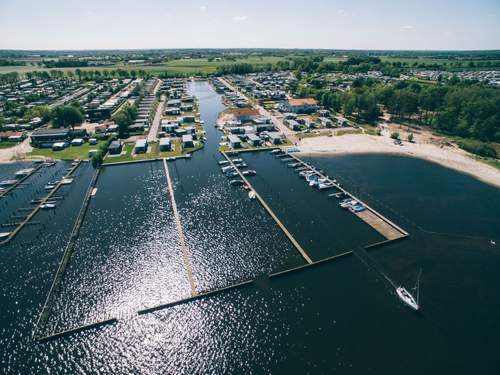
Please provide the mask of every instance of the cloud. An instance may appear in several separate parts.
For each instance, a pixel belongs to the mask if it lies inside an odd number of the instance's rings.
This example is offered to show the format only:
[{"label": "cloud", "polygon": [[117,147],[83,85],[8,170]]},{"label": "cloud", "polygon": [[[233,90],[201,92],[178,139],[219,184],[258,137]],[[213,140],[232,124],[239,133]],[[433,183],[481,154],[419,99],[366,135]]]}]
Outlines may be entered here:
[{"label": "cloud", "polygon": [[200,6],[200,11],[205,12],[207,10],[207,6]]},{"label": "cloud", "polygon": [[247,20],[248,18],[248,16],[235,16],[231,18],[233,19],[232,20],[236,22],[242,22]]},{"label": "cloud", "polygon": [[401,28],[399,29],[407,30],[411,30],[415,28],[414,26],[410,25],[404,25],[399,27]]},{"label": "cloud", "polygon": [[338,15],[345,15],[346,13],[347,12],[343,9],[338,9],[337,12]]}]

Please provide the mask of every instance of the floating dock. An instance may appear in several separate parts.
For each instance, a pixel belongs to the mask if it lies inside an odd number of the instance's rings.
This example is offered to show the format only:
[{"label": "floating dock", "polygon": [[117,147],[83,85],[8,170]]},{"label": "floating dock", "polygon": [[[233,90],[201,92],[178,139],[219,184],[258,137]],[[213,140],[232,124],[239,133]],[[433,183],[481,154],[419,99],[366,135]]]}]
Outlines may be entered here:
[{"label": "floating dock", "polygon": [[36,167],[28,174],[21,178],[14,184],[0,193],[0,198],[2,198],[19,186],[23,184],[24,180],[25,181],[44,166],[41,164]]}]

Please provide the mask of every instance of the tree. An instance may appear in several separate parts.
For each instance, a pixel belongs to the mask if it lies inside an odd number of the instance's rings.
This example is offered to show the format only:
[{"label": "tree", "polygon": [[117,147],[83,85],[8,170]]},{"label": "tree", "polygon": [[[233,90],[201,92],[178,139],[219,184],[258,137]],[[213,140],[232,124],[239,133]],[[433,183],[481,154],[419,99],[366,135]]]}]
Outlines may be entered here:
[{"label": "tree", "polygon": [[80,125],[84,121],[84,117],[80,109],[74,107],[70,105],[65,105],[56,107],[51,111],[51,116],[53,127],[59,128],[60,127],[70,127],[73,129],[76,125]]},{"label": "tree", "polygon": [[408,142],[413,143],[414,139],[414,135],[413,133],[409,133],[408,137],[407,138]]},{"label": "tree", "polygon": [[391,133],[390,137],[395,140],[399,140],[400,138],[400,134],[398,132],[395,132]]}]

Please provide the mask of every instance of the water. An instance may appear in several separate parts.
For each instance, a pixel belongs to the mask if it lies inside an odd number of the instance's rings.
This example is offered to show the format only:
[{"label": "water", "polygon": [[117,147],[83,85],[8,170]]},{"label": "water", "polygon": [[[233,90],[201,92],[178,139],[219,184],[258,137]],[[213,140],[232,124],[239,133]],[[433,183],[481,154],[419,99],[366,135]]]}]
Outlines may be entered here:
[{"label": "water", "polygon": [[[98,182],[98,193],[92,201],[48,328],[53,331],[113,315],[121,318],[118,324],[42,344],[33,344],[29,338],[93,171],[87,166],[78,171],[77,181],[67,190],[56,212],[35,218],[46,227],[28,227],[7,247],[1,248],[0,361],[3,373],[186,373],[413,373],[498,374],[497,337],[500,332],[499,251],[488,240],[500,237],[498,210],[500,191],[471,178],[427,162],[395,156],[367,155],[309,159],[328,173],[341,179],[344,185],[411,233],[410,239],[370,251],[376,269],[369,268],[353,256],[270,280],[260,279],[256,284],[142,316],[133,313],[140,307],[177,299],[189,293],[185,274],[178,252],[178,244],[161,163],[149,163],[123,167],[107,167]],[[207,84],[196,82],[191,88],[201,101],[200,108],[207,132],[207,147],[190,160],[168,163],[199,289],[206,290],[304,263],[297,253],[255,201],[248,200],[242,190],[228,186],[216,167],[218,134],[212,122],[223,106]],[[259,173],[251,180],[314,259],[334,254],[348,246],[375,242],[379,235],[343,211],[335,211],[324,194],[312,190],[286,168],[263,154],[243,156]],[[416,314],[400,303],[378,269],[388,273],[394,281],[412,287],[419,268],[423,268],[421,283],[421,312]],[[289,217],[284,208],[298,194]],[[327,215],[311,224],[313,211]],[[275,168],[276,178],[265,173]]]}]

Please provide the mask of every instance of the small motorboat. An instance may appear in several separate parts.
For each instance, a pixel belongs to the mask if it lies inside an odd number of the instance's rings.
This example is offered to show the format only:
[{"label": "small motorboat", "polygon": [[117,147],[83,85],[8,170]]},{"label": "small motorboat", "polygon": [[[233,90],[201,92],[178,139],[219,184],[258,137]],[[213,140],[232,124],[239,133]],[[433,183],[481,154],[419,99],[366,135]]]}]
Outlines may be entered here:
[{"label": "small motorboat", "polygon": [[17,183],[17,180],[2,180],[4,181],[0,181],[0,186],[2,186],[6,187],[11,186]]},{"label": "small motorboat", "polygon": [[257,172],[254,170],[245,170],[247,171],[243,171],[242,174],[246,176],[249,176],[256,175]]},{"label": "small motorboat", "polygon": [[245,184],[245,182],[243,180],[239,179],[234,179],[236,180],[231,180],[230,183],[231,185],[236,186],[240,186]]},{"label": "small motorboat", "polygon": [[232,162],[235,163],[240,163],[244,162],[243,159],[239,158],[235,159],[232,159]]},{"label": "small motorboat", "polygon": [[41,209],[52,209],[56,208],[56,204],[54,203],[45,203],[40,206]]},{"label": "small motorboat", "polygon": [[222,166],[229,164],[229,161],[227,160],[222,160],[217,163]]},{"label": "small motorboat", "polygon": [[51,190],[55,188],[55,185],[51,184],[48,184],[44,186],[44,189],[47,190]]},{"label": "small motorboat", "polygon": [[252,191],[249,191],[248,195],[249,199],[254,199],[256,198],[256,194],[255,191],[251,190]]}]

